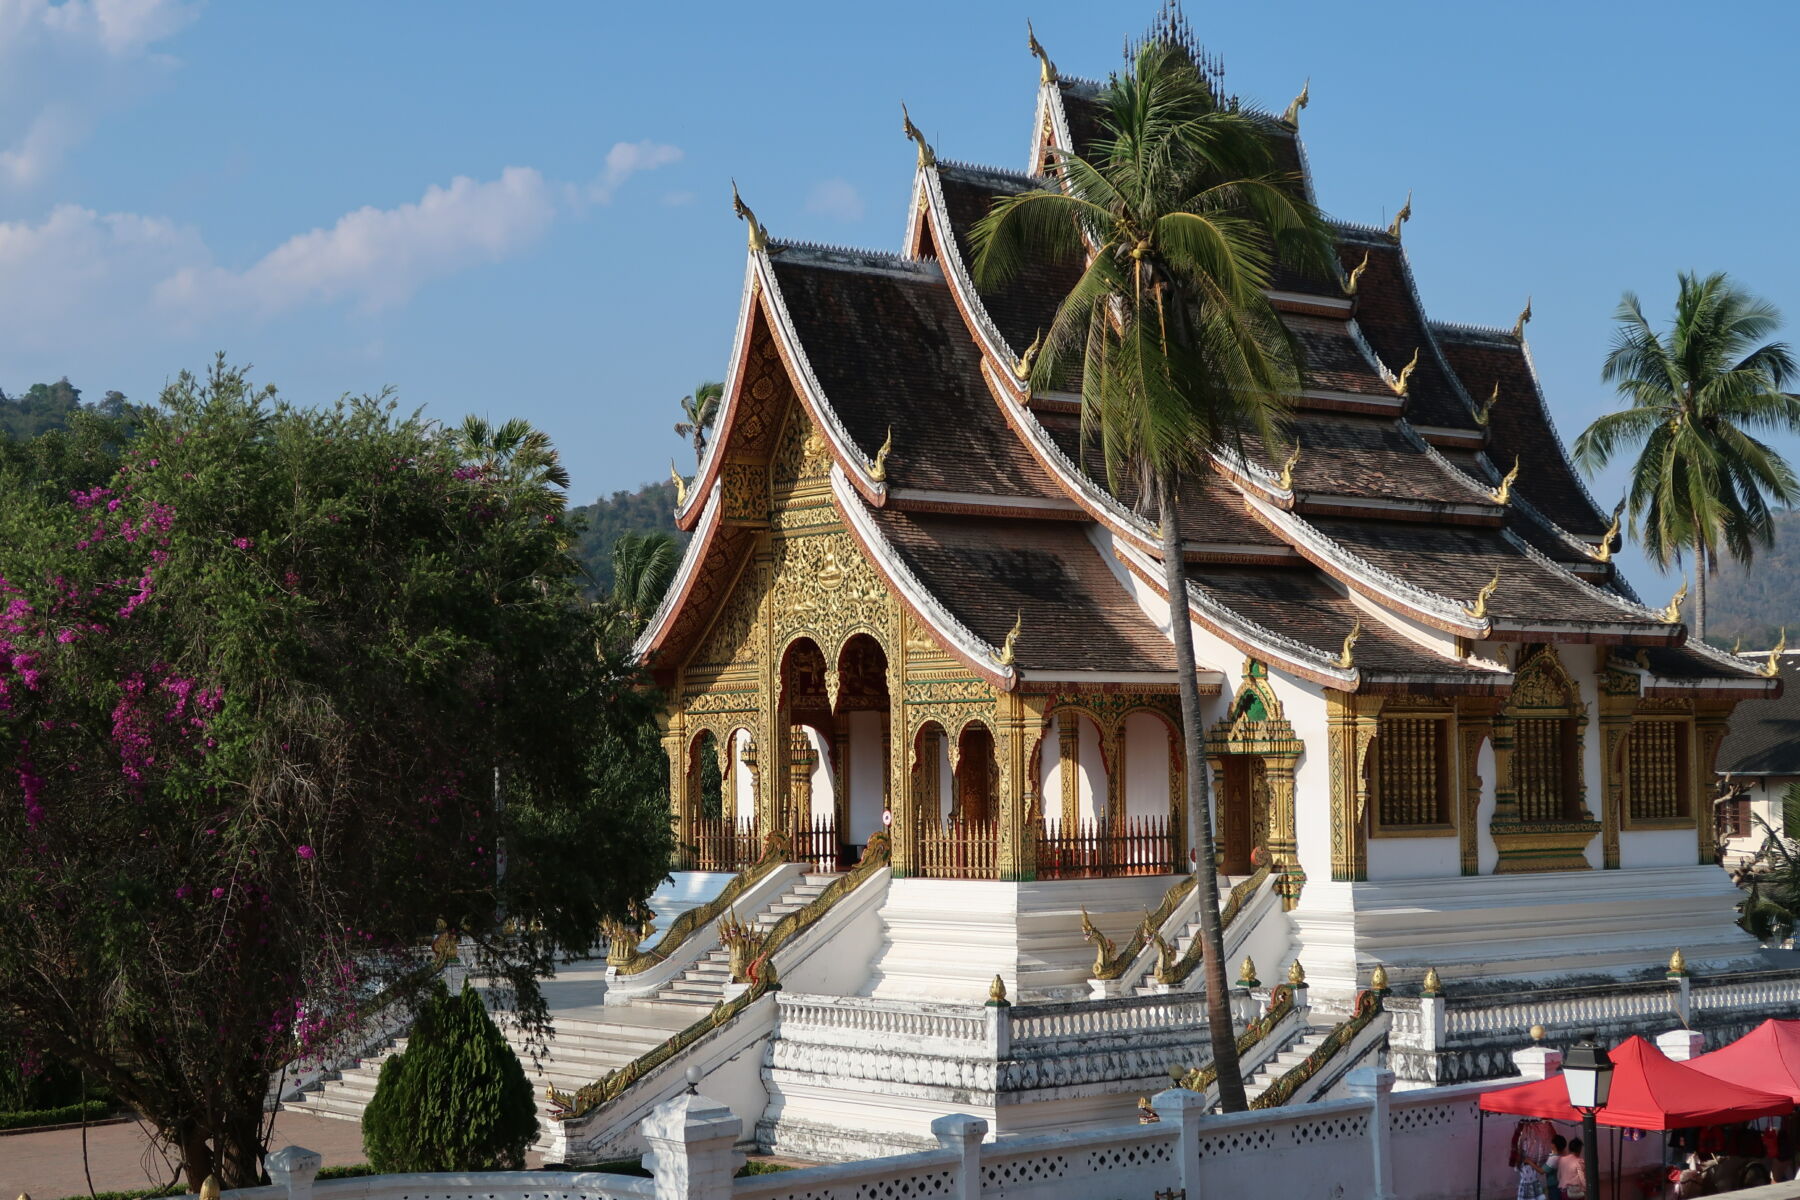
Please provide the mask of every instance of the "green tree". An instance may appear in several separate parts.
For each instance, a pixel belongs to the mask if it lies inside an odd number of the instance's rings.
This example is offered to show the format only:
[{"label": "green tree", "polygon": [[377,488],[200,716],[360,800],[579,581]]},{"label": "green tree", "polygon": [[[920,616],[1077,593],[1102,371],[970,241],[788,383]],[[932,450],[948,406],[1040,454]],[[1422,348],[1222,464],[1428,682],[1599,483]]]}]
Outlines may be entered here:
[{"label": "green tree", "polygon": [[666,481],[644,485],[635,491],[620,490],[569,512],[578,534],[574,552],[588,578],[584,586],[590,596],[599,599],[609,596],[613,589],[613,547],[625,533],[668,533],[684,546],[687,536],[674,525],[675,491],[672,482]]},{"label": "green tree", "polygon": [[670,858],[663,765],[650,695],[580,594],[548,444],[526,436],[477,439],[395,411],[392,401],[359,398],[321,409],[292,408],[220,362],[205,377],[179,376],[122,450],[97,427],[0,448],[0,908],[0,1044],[25,1043],[78,1069],[140,1112],[179,1156],[191,1188],[215,1172],[227,1188],[256,1183],[263,1146],[263,1098],[281,1066],[366,1018],[373,995],[408,996],[430,973],[429,937],[438,918],[472,942],[472,967],[539,1029],[546,1015],[538,981],[656,887]]},{"label": "green tree", "polygon": [[708,436],[718,414],[723,399],[723,382],[709,381],[699,384],[691,395],[682,397],[680,403],[685,419],[673,426],[677,435],[689,439],[694,447],[697,461],[704,457]]},{"label": "green tree", "polygon": [[673,578],[681,553],[680,545],[672,534],[662,532],[634,533],[623,534],[614,545],[612,553],[613,577],[612,601],[630,627],[633,636],[642,629],[660,604]]},{"label": "green tree", "polygon": [[1721,553],[1743,563],[1774,541],[1770,500],[1790,506],[1800,497],[1800,481],[1783,457],[1753,432],[1800,432],[1800,400],[1782,390],[1795,373],[1795,362],[1785,343],[1768,340],[1781,325],[1778,311],[1717,273],[1704,277],[1682,273],[1673,323],[1665,336],[1649,325],[1637,296],[1626,292],[1615,314],[1618,327],[1601,375],[1627,400],[1627,408],[1598,417],[1574,442],[1574,458],[1590,473],[1599,471],[1625,446],[1639,446],[1627,486],[1626,501],[1634,535],[1660,568],[1692,555],[1694,634],[1706,636],[1706,577],[1715,570]]},{"label": "green tree", "polygon": [[479,992],[466,984],[454,996],[439,982],[416,1016],[404,1049],[383,1063],[376,1090],[362,1118],[364,1148],[371,1166],[381,1174],[523,1169],[525,1151],[539,1132],[533,1090],[518,1059],[489,1014]]},{"label": "green tree", "polygon": [[[976,272],[984,284],[1003,282],[1039,256],[1078,259],[1087,249],[1085,270],[1059,309],[1029,375],[1033,387],[1068,386],[1078,374],[1084,436],[1097,439],[1115,488],[1127,477],[1154,504],[1162,538],[1165,584],[1171,598],[1188,595],[1178,501],[1186,472],[1208,470],[1208,455],[1241,452],[1246,437],[1272,444],[1298,382],[1294,348],[1265,296],[1277,260],[1324,272],[1331,247],[1321,219],[1304,199],[1296,179],[1277,170],[1270,153],[1268,118],[1223,104],[1189,48],[1166,39],[1151,39],[1101,96],[1103,132],[1090,158],[1064,153],[1054,166],[1062,185],[1002,198],[974,229]],[[1247,1107],[1232,1028],[1222,943],[1213,830],[1203,769],[1184,772],[1195,839],[1208,1014],[1222,1105],[1229,1112]],[[1183,619],[1172,624],[1187,763],[1203,764],[1202,722],[1190,625]]]}]

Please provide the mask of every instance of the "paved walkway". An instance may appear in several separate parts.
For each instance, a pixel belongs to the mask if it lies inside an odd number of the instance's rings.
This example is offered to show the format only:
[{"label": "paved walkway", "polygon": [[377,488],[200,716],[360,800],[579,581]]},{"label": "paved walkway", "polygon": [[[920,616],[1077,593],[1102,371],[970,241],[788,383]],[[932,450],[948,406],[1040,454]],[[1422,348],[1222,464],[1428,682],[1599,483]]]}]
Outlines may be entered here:
[{"label": "paved walkway", "polygon": [[[0,1196],[9,1199],[28,1192],[34,1200],[49,1200],[88,1195],[88,1182],[83,1167],[81,1129],[0,1136]],[[88,1128],[88,1164],[95,1192],[138,1189],[167,1183],[177,1174],[174,1166],[136,1122]],[[321,1153],[327,1167],[365,1162],[358,1122],[328,1119],[303,1113],[284,1111],[277,1113],[270,1149],[295,1143]]]}]

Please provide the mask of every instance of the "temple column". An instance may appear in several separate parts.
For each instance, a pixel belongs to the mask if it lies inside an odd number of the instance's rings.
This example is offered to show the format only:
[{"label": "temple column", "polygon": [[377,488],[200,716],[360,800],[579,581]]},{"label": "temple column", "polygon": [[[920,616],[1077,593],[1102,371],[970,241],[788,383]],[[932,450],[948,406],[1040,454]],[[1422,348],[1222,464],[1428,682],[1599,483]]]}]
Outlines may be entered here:
[{"label": "temple column", "polygon": [[1078,826],[1080,810],[1080,716],[1067,711],[1057,713],[1057,723],[1059,746],[1059,780],[1063,836],[1071,836]]},{"label": "temple column", "polygon": [[1366,765],[1368,754],[1377,732],[1381,698],[1326,689],[1332,806],[1332,876],[1335,881],[1363,881],[1367,879],[1367,815],[1370,799]]},{"label": "temple column", "polygon": [[662,730],[661,742],[669,765],[668,783],[671,822],[678,859],[682,843],[688,838],[695,814],[693,810],[696,800],[689,785],[690,776],[685,732],[686,726],[684,713],[665,710],[657,717]]},{"label": "temple column", "polygon": [[1599,681],[1599,715],[1601,758],[1601,814],[1604,869],[1618,869],[1620,865],[1620,834],[1628,802],[1629,774],[1627,761],[1632,720],[1639,689],[1637,676],[1603,669]]},{"label": "temple column", "polygon": [[1521,817],[1514,782],[1512,758],[1514,748],[1513,723],[1503,710],[1495,718],[1492,729],[1494,751],[1496,803],[1491,825],[1517,825]]},{"label": "temple column", "polygon": [[810,826],[813,774],[818,760],[803,725],[788,726],[788,783],[787,818],[779,827],[790,834]]},{"label": "temple column", "polygon": [[1691,767],[1690,802],[1695,820],[1699,863],[1707,866],[1715,861],[1716,846],[1711,806],[1708,801],[1712,793],[1717,754],[1727,732],[1727,723],[1734,706],[1732,702],[1702,702],[1695,705],[1695,741]]},{"label": "temple column", "polygon": [[1037,786],[1034,750],[1043,728],[1049,697],[1008,692],[999,697],[996,753],[1000,777],[997,798],[997,873],[1001,880],[1028,881],[1036,878],[1036,824],[1033,804]]},{"label": "temple column", "polygon": [[1479,758],[1483,742],[1494,736],[1493,706],[1489,704],[1466,704],[1458,708],[1455,726],[1460,764],[1456,802],[1459,806],[1458,834],[1462,875],[1479,874],[1479,811],[1484,783],[1479,773]]},{"label": "temple column", "polygon": [[1284,909],[1291,911],[1296,905],[1306,876],[1299,865],[1295,805],[1295,760],[1286,756],[1264,756],[1265,775],[1269,798],[1269,823],[1268,846],[1272,866],[1278,874],[1276,888],[1283,901]]}]

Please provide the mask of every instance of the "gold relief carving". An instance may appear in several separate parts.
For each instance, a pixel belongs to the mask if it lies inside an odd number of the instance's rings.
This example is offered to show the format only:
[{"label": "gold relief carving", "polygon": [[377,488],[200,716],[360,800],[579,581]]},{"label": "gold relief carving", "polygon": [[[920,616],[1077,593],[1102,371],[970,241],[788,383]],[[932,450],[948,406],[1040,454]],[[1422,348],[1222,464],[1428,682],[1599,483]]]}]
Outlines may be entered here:
[{"label": "gold relief carving", "polygon": [[1376,733],[1382,698],[1326,690],[1332,802],[1332,878],[1337,881],[1361,881],[1367,879],[1368,754]]},{"label": "gold relief carving", "polygon": [[1641,678],[1634,672],[1619,669],[1614,665],[1609,665],[1601,673],[1599,680],[1599,689],[1602,696],[1635,698],[1641,693]]},{"label": "gold relief carving", "polygon": [[1057,724],[1059,744],[1058,774],[1061,802],[1061,819],[1065,829],[1072,829],[1079,816],[1080,755],[1079,718],[1073,711],[1058,709]]},{"label": "gold relief carving", "polygon": [[765,583],[757,564],[753,562],[740,575],[690,662],[691,667],[751,663],[759,660],[756,638],[760,613],[760,604]]},{"label": "gold relief carving", "polygon": [[766,523],[768,514],[767,473],[763,463],[733,460],[725,462],[721,471],[721,517],[726,523],[744,525],[760,525]]},{"label": "gold relief carving", "polygon": [[1515,682],[1510,703],[1511,708],[1566,708],[1579,706],[1579,690],[1564,667],[1553,646],[1545,645],[1517,668]]},{"label": "gold relief carving", "polygon": [[691,697],[686,702],[686,711],[691,716],[734,713],[754,713],[760,710],[760,689],[702,692]]}]

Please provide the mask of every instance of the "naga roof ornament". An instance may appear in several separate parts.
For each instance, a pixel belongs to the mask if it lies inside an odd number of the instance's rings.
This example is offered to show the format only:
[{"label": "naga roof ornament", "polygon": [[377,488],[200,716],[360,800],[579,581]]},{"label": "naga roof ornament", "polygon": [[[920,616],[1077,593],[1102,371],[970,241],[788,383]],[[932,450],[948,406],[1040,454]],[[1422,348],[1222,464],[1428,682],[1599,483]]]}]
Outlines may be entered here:
[{"label": "naga roof ornament", "polygon": [[893,447],[893,432],[890,424],[887,430],[886,437],[873,459],[868,462],[867,467],[870,478],[878,483],[886,483],[886,462]]},{"label": "naga roof ornament", "polygon": [[748,225],[748,246],[750,251],[756,253],[766,252],[768,245],[767,231],[757,219],[754,213],[742,200],[734,180],[731,181],[734,214]]},{"label": "naga roof ornament", "polygon": [[1476,423],[1484,428],[1489,426],[1493,409],[1499,400],[1499,381],[1495,380],[1492,393],[1475,415]]},{"label": "naga roof ornament", "polygon": [[1660,611],[1661,620],[1668,625],[1679,621],[1681,607],[1688,594],[1688,585],[1685,578],[1670,603]]},{"label": "naga roof ornament", "polygon": [[1779,674],[1780,666],[1780,657],[1787,648],[1787,644],[1784,625],[1781,631],[1780,639],[1775,647],[1771,650],[1765,663],[1760,669],[1760,674],[1765,677],[1773,678]]},{"label": "naga roof ornament", "polygon": [[921,169],[936,166],[935,154],[923,134],[912,121],[904,102],[902,102],[903,120],[903,129],[907,138],[916,144],[918,152],[918,165]]},{"label": "naga roof ornament", "polygon": [[1397,242],[1401,240],[1401,227],[1412,218],[1412,193],[1409,188],[1407,199],[1401,208],[1396,214],[1388,230],[1389,236]]},{"label": "naga roof ornament", "polygon": [[1282,120],[1287,125],[1297,127],[1299,118],[1299,112],[1309,106],[1310,99],[1310,77],[1303,84],[1303,90],[1291,101],[1283,115]]},{"label": "naga roof ornament", "polygon": [[1520,458],[1515,455],[1515,461],[1512,468],[1504,475],[1498,487],[1490,494],[1495,502],[1503,506],[1510,504],[1512,488],[1520,472]]},{"label": "naga roof ornament", "polygon": [[676,505],[678,509],[685,506],[687,501],[688,487],[686,480],[680,474],[672,457],[670,463],[670,477],[676,489]]},{"label": "naga roof ornament", "polygon": [[1037,58],[1040,64],[1040,83],[1054,83],[1060,78],[1055,65],[1036,37],[1030,21],[1028,19],[1028,48],[1031,54]]},{"label": "naga roof ornament", "polygon": [[1282,465],[1278,482],[1278,487],[1282,490],[1291,492],[1293,488],[1293,470],[1301,456],[1301,447],[1297,442]]},{"label": "naga roof ornament", "polygon": [[1396,391],[1402,397],[1407,397],[1409,390],[1411,377],[1416,370],[1420,360],[1421,348],[1416,348],[1413,357],[1399,372],[1394,385]]},{"label": "naga roof ornament", "polygon": [[1591,553],[1594,560],[1601,563],[1609,563],[1613,553],[1613,543],[1620,531],[1624,503],[1623,500],[1613,512],[1611,522],[1600,543]]},{"label": "naga roof ornament", "polygon": [[1522,340],[1524,336],[1524,328],[1532,319],[1532,306],[1531,297],[1528,296],[1526,303],[1518,317],[1511,335],[1517,340]]},{"label": "naga roof ornament", "polygon": [[1012,666],[1015,661],[1016,642],[1022,631],[1022,609],[1016,615],[1015,624],[1007,634],[1000,650],[993,656],[996,663],[1002,666]]},{"label": "naga roof ornament", "polygon": [[1361,622],[1359,618],[1354,621],[1351,629],[1344,639],[1340,653],[1332,665],[1341,670],[1348,670],[1354,668],[1354,647],[1359,640],[1362,632]]},{"label": "naga roof ornament", "polygon": [[1361,263],[1351,270],[1344,287],[1345,295],[1355,296],[1361,278],[1369,266],[1371,252],[1366,251]]},{"label": "naga roof ornament", "polygon": [[1464,612],[1473,619],[1485,619],[1488,615],[1488,603],[1497,590],[1501,579],[1500,571],[1496,571],[1492,579],[1480,589],[1473,605],[1464,607]]},{"label": "naga roof ornament", "polygon": [[1040,328],[1032,342],[1019,357],[1014,360],[1013,371],[1016,377],[1022,382],[1028,380],[1036,360],[1042,348],[1043,336]]}]

